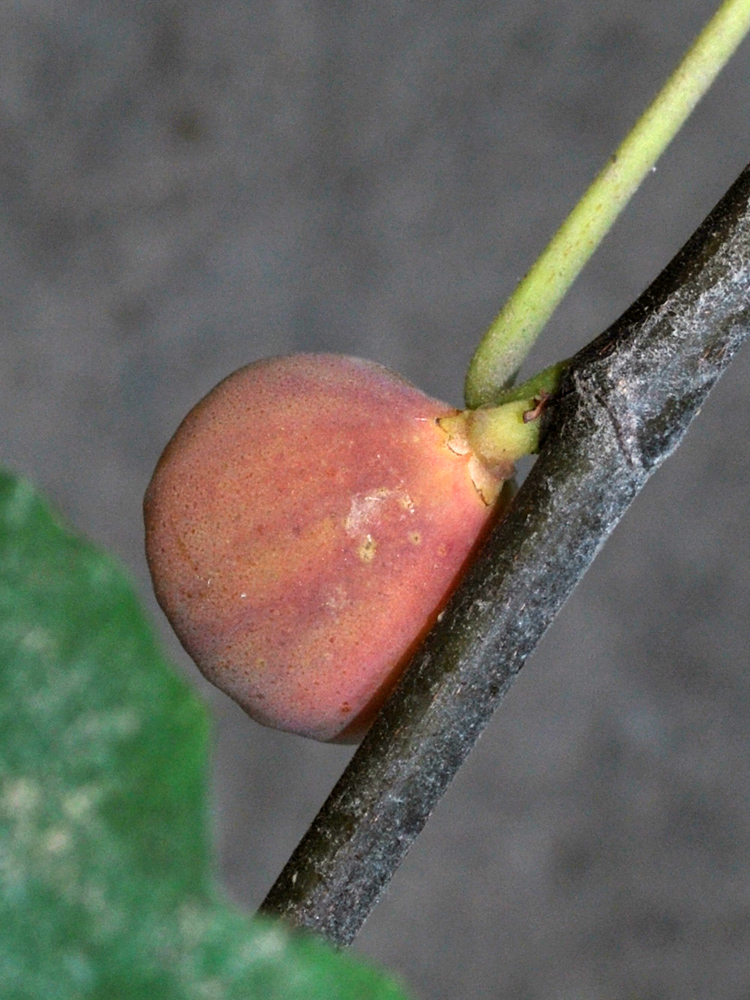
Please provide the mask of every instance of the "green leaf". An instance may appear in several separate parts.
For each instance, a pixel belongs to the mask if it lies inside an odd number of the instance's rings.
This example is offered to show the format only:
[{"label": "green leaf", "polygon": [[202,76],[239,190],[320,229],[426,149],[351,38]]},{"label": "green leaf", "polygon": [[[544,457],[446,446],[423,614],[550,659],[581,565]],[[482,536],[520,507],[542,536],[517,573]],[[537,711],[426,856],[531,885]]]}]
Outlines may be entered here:
[{"label": "green leaf", "polygon": [[404,1000],[400,987],[367,966],[332,951],[316,938],[293,935],[278,925],[253,920],[225,901],[214,881],[208,838],[206,792],[208,721],[202,704],[162,657],[127,578],[114,560],[65,530],[29,484],[0,471],[0,996],[5,1000],[303,1000]]}]

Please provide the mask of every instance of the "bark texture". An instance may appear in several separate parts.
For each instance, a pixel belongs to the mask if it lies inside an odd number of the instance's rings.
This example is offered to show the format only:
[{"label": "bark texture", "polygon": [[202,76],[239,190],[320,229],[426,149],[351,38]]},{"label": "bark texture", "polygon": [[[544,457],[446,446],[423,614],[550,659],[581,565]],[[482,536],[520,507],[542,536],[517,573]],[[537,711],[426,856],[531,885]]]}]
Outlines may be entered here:
[{"label": "bark texture", "polygon": [[506,518],[495,529],[442,618],[416,654],[406,674],[266,898],[261,910],[318,932],[340,946],[350,943],[533,649],[649,476],[674,451],[708,394],[750,331],[750,171],[748,167],[687,244],[643,295],[615,324],[574,358],[558,397],[546,409],[543,449]]}]

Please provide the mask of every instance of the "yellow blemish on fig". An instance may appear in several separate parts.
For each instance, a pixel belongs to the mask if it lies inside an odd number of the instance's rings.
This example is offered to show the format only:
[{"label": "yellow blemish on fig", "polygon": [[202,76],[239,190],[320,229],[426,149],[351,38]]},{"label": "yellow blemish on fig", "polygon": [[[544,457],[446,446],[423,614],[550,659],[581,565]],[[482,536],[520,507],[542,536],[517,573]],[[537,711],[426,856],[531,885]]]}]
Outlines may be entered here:
[{"label": "yellow blemish on fig", "polygon": [[414,502],[411,498],[408,493],[404,491],[405,492],[400,493],[398,501],[399,505],[405,510],[412,514],[415,512],[416,506]]},{"label": "yellow blemish on fig", "polygon": [[375,540],[371,535],[367,534],[358,547],[358,556],[362,561],[367,563],[372,562],[375,556],[377,546]]},{"label": "yellow blemish on fig", "polygon": [[419,545],[421,542],[421,533],[414,531],[416,532],[409,532],[408,537],[410,542],[415,545]]}]

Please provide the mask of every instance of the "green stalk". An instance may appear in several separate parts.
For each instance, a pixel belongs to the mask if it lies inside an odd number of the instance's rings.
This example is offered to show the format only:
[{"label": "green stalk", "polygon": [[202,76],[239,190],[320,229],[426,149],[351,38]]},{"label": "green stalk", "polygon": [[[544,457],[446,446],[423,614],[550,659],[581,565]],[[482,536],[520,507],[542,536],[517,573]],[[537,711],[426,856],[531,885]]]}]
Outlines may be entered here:
[{"label": "green stalk", "polygon": [[494,401],[515,375],[536,339],[568,289],[638,187],[750,29],[750,0],[725,0],[699,35],[664,87],[588,189],[497,316],[477,348],[469,368],[465,385],[466,402],[471,409]]}]

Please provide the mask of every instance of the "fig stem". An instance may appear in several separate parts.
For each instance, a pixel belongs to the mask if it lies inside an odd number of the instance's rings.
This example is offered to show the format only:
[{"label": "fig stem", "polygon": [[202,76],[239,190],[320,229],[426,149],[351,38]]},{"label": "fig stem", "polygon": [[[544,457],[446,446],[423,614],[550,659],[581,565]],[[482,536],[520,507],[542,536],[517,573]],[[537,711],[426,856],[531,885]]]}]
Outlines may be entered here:
[{"label": "fig stem", "polygon": [[314,930],[340,946],[349,945],[524,664],[620,519],[658,466],[675,450],[715,383],[750,332],[750,170],[749,166],[683,249],[642,296],[615,324],[572,359],[548,414],[541,453],[504,518],[498,522],[342,776],[266,898],[261,911],[284,919],[293,926]]},{"label": "fig stem", "polygon": [[724,0],[662,89],[609,160],[510,297],[482,339],[470,363],[465,384],[465,402],[470,409],[496,401],[503,388],[509,384],[564,295],[653,166],[750,29],[750,0]]},{"label": "fig stem", "polygon": [[454,417],[444,418],[439,422],[444,428],[462,436],[475,456],[490,473],[502,479],[511,478],[514,473],[513,464],[523,456],[535,454],[539,451],[543,423],[540,418],[559,387],[569,362],[565,361],[551,366],[522,384],[504,392],[497,405],[465,410]]},{"label": "fig stem", "polygon": [[494,401],[494,405],[500,405],[523,399],[528,400],[538,398],[542,394],[551,397],[556,393],[561,383],[564,374],[570,363],[569,359],[552,364],[524,382],[499,392]]}]

